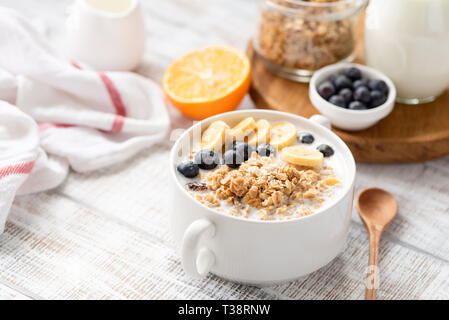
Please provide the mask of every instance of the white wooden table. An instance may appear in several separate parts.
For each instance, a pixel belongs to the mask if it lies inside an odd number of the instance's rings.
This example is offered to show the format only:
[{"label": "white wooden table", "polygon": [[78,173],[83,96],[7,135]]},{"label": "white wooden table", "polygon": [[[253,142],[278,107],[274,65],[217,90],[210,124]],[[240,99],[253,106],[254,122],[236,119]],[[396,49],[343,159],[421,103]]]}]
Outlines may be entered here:
[{"label": "white wooden table", "polygon": [[[228,299],[362,299],[364,295],[364,275],[368,252],[368,241],[363,227],[355,211],[346,250],[329,265],[314,273],[297,281],[282,285],[260,288],[236,284],[211,276],[204,280],[193,280],[184,275],[168,229],[167,190],[168,169],[166,165],[170,144],[157,145],[124,164],[89,174],[71,173],[64,185],[53,191],[19,198],[15,201],[5,232],[0,238],[0,298],[116,299]],[[399,214],[382,239],[380,256],[381,286],[377,296],[383,299],[449,299],[449,156],[432,162],[403,165],[358,165],[357,190],[370,186],[379,186],[391,191],[398,199],[400,209]],[[228,44],[244,49],[254,29],[257,16],[255,2],[251,0],[142,0],[146,20],[147,44],[145,59],[138,72],[159,82],[165,69],[173,59],[183,53],[200,46],[210,44]],[[61,34],[67,0],[0,0],[0,5],[16,8],[40,25],[47,27],[47,35],[56,41]],[[191,122],[174,112],[175,126],[187,127]],[[241,107],[252,107],[251,101],[246,98]]]}]

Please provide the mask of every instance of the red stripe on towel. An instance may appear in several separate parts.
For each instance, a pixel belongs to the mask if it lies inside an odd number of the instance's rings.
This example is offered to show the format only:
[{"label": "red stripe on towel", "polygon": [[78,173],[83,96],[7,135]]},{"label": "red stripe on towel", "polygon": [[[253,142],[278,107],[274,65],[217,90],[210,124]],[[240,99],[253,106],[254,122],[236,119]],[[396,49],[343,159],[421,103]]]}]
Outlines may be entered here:
[{"label": "red stripe on towel", "polygon": [[[120,94],[115,85],[109,77],[103,72],[98,72],[99,77],[103,82],[108,92],[116,111],[116,115],[113,122],[112,126],[111,131],[115,133],[121,132],[123,128],[126,115],[126,109]],[[78,69],[82,69],[79,64],[72,60],[71,63],[74,67]]]},{"label": "red stripe on towel", "polygon": [[14,165],[7,166],[3,168],[0,169],[0,179],[1,179],[7,176],[15,174],[29,174],[33,168],[35,163],[34,161],[29,161],[31,162],[26,162]]},{"label": "red stripe on towel", "polygon": [[116,115],[114,119],[114,121],[111,130],[112,132],[117,133],[121,131],[123,127],[125,118],[123,116],[117,115]]},{"label": "red stripe on towel", "polygon": [[116,110],[117,115],[114,120],[113,125],[111,130],[114,132],[119,132],[122,130],[124,123],[124,119],[126,116],[126,109],[123,103],[121,96],[119,92],[110,78],[106,74],[102,72],[97,72],[105,85],[110,96],[112,102]]},{"label": "red stripe on towel", "polygon": [[81,70],[82,69],[80,65],[76,62],[72,60],[70,62],[72,65],[74,67]]},{"label": "red stripe on towel", "polygon": [[43,124],[39,124],[39,130],[43,131],[44,130],[50,128],[67,128],[72,127],[75,125],[63,124],[45,123],[41,123]]}]

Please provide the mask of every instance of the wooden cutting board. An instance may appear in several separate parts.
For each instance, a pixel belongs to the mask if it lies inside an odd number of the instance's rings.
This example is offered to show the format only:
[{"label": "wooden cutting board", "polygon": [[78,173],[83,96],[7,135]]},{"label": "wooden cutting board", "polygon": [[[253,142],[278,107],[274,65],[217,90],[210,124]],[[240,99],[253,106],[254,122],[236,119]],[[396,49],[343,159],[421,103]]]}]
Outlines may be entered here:
[{"label": "wooden cutting board", "polygon": [[[332,128],[334,132],[344,140],[351,150],[356,160],[360,162],[383,163],[420,162],[443,156],[449,154],[449,91],[447,91],[435,101],[431,103],[420,105],[405,105],[397,103],[392,113],[371,128],[357,132],[350,132]],[[250,91],[250,96],[258,108],[264,108],[293,113],[306,117],[319,113],[310,102],[308,94],[308,84],[299,83],[278,77],[266,69],[265,65],[254,51],[250,42],[248,46],[247,53],[252,62],[252,83]],[[362,45],[357,50],[357,62],[361,63],[362,51]],[[363,43],[361,38],[359,44]]]}]

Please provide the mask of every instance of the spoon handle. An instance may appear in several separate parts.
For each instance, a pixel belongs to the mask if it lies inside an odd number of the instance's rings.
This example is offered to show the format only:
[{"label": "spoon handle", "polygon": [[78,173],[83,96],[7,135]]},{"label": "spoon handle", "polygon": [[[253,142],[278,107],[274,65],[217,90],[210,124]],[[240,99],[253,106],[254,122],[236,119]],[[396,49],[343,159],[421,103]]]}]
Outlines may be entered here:
[{"label": "spoon handle", "polygon": [[366,285],[365,300],[376,300],[376,293],[378,285],[378,259],[379,245],[381,233],[377,230],[373,229],[369,234],[369,255],[368,268],[366,280]]}]

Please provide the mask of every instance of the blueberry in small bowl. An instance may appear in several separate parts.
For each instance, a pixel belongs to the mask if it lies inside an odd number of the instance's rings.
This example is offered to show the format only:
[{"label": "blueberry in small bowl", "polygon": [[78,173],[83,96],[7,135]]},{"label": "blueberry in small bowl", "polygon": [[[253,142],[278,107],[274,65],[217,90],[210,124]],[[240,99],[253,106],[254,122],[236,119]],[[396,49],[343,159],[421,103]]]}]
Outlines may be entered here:
[{"label": "blueberry in small bowl", "polygon": [[362,65],[346,63],[341,63],[327,66],[315,72],[309,84],[309,96],[312,103],[323,115],[329,119],[333,126],[342,129],[352,131],[362,130],[372,126],[380,120],[388,115],[393,109],[396,96],[396,90],[391,80],[385,75],[376,69]]}]

